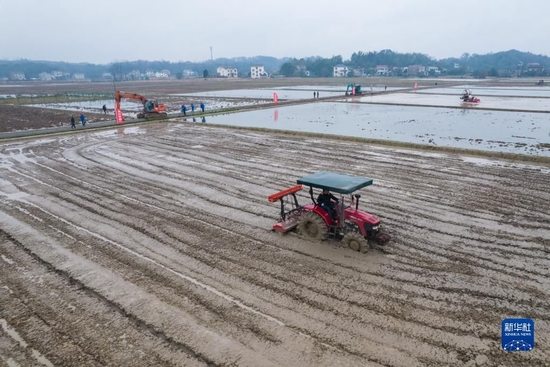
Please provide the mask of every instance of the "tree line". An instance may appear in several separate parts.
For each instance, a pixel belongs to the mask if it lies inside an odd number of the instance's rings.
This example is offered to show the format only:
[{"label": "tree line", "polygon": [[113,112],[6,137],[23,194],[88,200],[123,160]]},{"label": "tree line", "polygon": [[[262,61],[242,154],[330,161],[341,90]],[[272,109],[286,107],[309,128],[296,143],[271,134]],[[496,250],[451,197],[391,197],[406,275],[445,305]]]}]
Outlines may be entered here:
[{"label": "tree line", "polygon": [[333,76],[333,67],[338,64],[344,64],[350,68],[364,70],[365,74],[375,74],[377,65],[387,65],[391,71],[395,67],[400,68],[412,65],[435,66],[449,74],[458,75],[471,74],[475,76],[498,76],[529,75],[527,66],[531,63],[538,63],[544,66],[550,66],[550,60],[548,56],[513,50],[481,55],[464,53],[461,57],[438,60],[422,53],[401,53],[390,50],[364,52],[359,51],[352,54],[349,60],[343,60],[341,55],[325,58],[317,56],[305,58],[278,58],[266,56],[230,58],[221,58],[199,62],[179,62],[139,60],[133,61],[121,61],[108,64],[74,63],[56,61],[16,60],[0,60],[0,77],[9,78],[11,72],[24,72],[27,79],[36,78],[43,72],[60,71],[71,75],[77,73],[85,74],[88,79],[99,79],[107,72],[118,80],[126,79],[131,71],[138,70],[143,74],[148,70],[154,71],[169,70],[172,76],[181,77],[183,70],[192,70],[199,76],[207,75],[214,76],[218,66],[237,68],[241,77],[249,76],[251,65],[264,65],[266,71],[272,74],[279,74],[285,76],[305,76],[328,77]]},{"label": "tree line", "polygon": [[[328,59],[318,58],[290,59],[282,65],[279,71],[283,76],[304,76],[308,74],[323,77],[332,76],[333,66],[337,64],[343,64],[352,69],[362,69],[365,74],[375,75],[377,65],[386,65],[390,69],[407,67],[412,65],[433,66],[449,75],[461,75],[470,74],[481,77],[488,76],[535,76],[533,72],[528,72],[528,64],[537,63],[545,67],[550,65],[550,58],[545,55],[536,55],[532,53],[512,50],[482,55],[465,53],[457,58],[447,58],[438,60],[422,53],[400,53],[389,50],[365,52],[359,51],[352,54],[349,60],[343,61],[340,55]],[[548,75],[548,71],[544,70],[542,75]]]}]

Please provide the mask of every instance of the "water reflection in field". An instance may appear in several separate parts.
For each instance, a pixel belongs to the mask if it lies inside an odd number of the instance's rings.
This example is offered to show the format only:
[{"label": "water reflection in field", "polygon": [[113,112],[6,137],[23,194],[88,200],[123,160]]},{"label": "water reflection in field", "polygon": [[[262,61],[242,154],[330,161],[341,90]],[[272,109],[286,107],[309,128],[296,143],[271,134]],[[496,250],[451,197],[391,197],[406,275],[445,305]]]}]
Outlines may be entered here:
[{"label": "water reflection in field", "polygon": [[550,156],[550,125],[547,121],[549,115],[538,113],[522,113],[465,109],[454,109],[427,107],[394,106],[352,103],[331,103],[327,102],[260,110],[233,114],[209,116],[208,123],[255,127],[350,136],[453,147]]}]

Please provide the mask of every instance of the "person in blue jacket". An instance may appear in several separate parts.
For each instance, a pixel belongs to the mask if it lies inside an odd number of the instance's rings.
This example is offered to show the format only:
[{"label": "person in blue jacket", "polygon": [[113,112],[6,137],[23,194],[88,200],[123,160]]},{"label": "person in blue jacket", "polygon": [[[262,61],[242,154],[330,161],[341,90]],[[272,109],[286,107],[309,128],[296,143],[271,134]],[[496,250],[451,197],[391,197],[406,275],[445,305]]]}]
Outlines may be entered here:
[{"label": "person in blue jacket", "polygon": [[81,116],[79,116],[83,127],[84,126],[86,125],[86,120],[84,115],[83,114],[82,112],[80,115]]},{"label": "person in blue jacket", "polygon": [[195,108],[195,106],[192,102],[191,107],[191,109],[194,114]]},{"label": "person in blue jacket", "polygon": [[200,107],[203,113],[205,110],[205,104],[202,102],[201,101]]},{"label": "person in blue jacket", "polygon": [[184,105],[181,106],[181,110],[184,116],[185,114],[186,116],[187,109],[188,108]]}]

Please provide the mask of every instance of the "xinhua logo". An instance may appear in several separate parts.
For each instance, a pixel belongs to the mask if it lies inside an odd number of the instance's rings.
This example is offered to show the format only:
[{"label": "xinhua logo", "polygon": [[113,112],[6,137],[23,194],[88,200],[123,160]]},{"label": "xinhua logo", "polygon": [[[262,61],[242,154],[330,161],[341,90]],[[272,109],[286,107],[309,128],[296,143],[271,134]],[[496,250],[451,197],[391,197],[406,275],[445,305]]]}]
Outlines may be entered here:
[{"label": "xinhua logo", "polygon": [[535,325],[533,319],[521,318],[512,318],[508,319],[504,319],[501,324],[501,343],[503,350],[512,352],[527,351],[534,349],[535,343],[534,339],[535,331]]}]

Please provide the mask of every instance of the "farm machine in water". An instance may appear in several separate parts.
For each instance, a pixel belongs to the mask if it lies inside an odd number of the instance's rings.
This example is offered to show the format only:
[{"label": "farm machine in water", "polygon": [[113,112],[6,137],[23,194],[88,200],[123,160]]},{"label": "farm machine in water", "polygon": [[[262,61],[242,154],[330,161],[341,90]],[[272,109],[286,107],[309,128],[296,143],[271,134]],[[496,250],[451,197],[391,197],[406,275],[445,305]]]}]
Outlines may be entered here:
[{"label": "farm machine in water", "polygon": [[[367,252],[369,248],[369,241],[375,241],[378,245],[383,246],[391,239],[390,235],[381,231],[381,220],[374,215],[359,209],[359,200],[361,195],[352,193],[373,183],[372,179],[340,174],[326,171],[322,171],[297,179],[297,185],[269,196],[267,201],[274,202],[280,201],[281,205],[279,221],[271,229],[284,234],[297,228],[299,233],[306,238],[319,241],[330,237],[341,240],[345,246],[357,251]],[[315,200],[313,192],[314,188],[340,194],[340,199],[334,202],[333,213],[322,206]],[[299,205],[296,193],[302,190],[304,185],[309,187],[309,192],[312,203],[304,205]],[[345,200],[345,195],[349,195],[348,203]]]},{"label": "farm machine in water", "polygon": [[346,96],[351,95],[360,95],[362,94],[362,90],[361,85],[357,85],[353,83],[352,84],[348,84],[347,89],[345,94]]},{"label": "farm machine in water", "polygon": [[462,96],[460,98],[463,102],[478,103],[480,102],[480,99],[476,97],[474,97],[469,89],[465,89],[463,92]]},{"label": "farm machine in water", "polygon": [[128,93],[116,91],[115,96],[115,108],[120,110],[120,103],[122,99],[133,99],[140,100],[143,105],[143,109],[139,114],[138,112],[137,118],[144,118],[146,119],[158,117],[163,117],[167,116],[165,104],[160,104],[155,100],[149,100],[145,97],[141,95],[133,93]]}]

